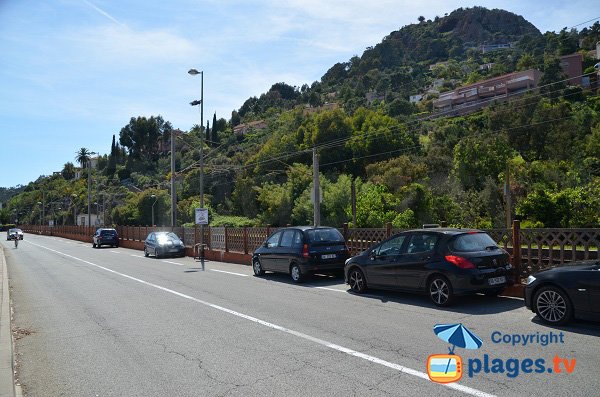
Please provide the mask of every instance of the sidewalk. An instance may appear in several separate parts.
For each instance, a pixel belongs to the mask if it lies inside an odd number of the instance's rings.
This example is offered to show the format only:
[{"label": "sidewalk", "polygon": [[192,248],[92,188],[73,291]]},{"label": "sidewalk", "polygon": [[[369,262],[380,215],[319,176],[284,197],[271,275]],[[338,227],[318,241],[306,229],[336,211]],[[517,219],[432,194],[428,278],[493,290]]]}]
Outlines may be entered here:
[{"label": "sidewalk", "polygon": [[4,249],[0,244],[0,397],[14,397],[15,395],[13,360],[12,340],[11,329],[11,321],[10,300],[8,282],[8,278],[6,262],[4,255]]}]

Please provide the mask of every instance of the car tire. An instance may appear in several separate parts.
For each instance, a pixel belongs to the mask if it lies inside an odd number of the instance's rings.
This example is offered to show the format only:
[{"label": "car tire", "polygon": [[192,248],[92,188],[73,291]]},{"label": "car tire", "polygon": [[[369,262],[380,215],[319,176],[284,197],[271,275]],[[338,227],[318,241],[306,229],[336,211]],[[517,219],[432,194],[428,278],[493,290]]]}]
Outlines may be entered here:
[{"label": "car tire", "polygon": [[350,270],[348,274],[348,283],[352,291],[356,293],[364,293],[367,289],[367,283],[364,274],[360,269],[355,267]]},{"label": "car tire", "polygon": [[262,276],[266,273],[265,272],[259,259],[257,258],[253,260],[252,268],[253,266],[254,275],[258,277]]},{"label": "car tire", "polygon": [[159,249],[157,247],[155,250],[155,258],[158,259],[161,257],[161,253]]},{"label": "car tire", "polygon": [[92,245],[93,248],[96,248],[96,244],[94,242]]},{"label": "car tire", "polygon": [[553,286],[544,286],[536,292],[533,300],[536,314],[545,323],[553,325],[562,325],[570,321],[573,316],[573,311],[571,302],[568,296],[563,290]]},{"label": "car tire", "polygon": [[149,255],[148,251],[146,247],[144,247],[144,256],[146,257],[150,256]]},{"label": "car tire", "polygon": [[295,283],[299,283],[303,281],[304,280],[304,276],[298,264],[293,264],[290,268],[290,275],[292,279]]},{"label": "car tire", "polygon": [[444,276],[440,275],[434,275],[429,281],[427,285],[427,292],[432,302],[437,306],[441,307],[445,307],[451,305],[454,299],[454,295],[453,290],[451,284],[448,279]]}]

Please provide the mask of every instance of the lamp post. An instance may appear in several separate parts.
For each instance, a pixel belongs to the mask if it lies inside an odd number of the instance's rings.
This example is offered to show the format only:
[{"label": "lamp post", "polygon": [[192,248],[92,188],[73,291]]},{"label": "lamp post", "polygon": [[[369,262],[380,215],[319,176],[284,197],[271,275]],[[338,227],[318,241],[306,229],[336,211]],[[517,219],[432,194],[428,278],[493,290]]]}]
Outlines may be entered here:
[{"label": "lamp post", "polygon": [[[200,74],[201,78],[201,96],[200,101],[196,100],[189,103],[193,106],[200,105],[200,113],[201,117],[200,130],[200,151],[199,149],[200,157],[200,208],[204,208],[204,163],[203,156],[204,134],[202,131],[203,125],[203,71],[199,71],[193,68],[188,71],[188,73],[193,76]],[[200,248],[201,252],[200,257],[202,264],[204,270],[204,250],[203,246],[204,230],[203,223],[200,226]]]},{"label": "lamp post", "polygon": [[77,198],[77,195],[73,193],[72,195],[71,193],[71,203],[73,207],[73,218],[74,222],[73,226],[75,226],[77,225],[76,218],[76,213],[75,198]]},{"label": "lamp post", "polygon": [[156,203],[158,199],[156,195],[154,194],[152,194],[151,197],[155,199],[152,205],[152,227],[156,226],[155,225],[154,218],[154,206]]},{"label": "lamp post", "polygon": [[[90,227],[91,225],[91,158],[88,158],[87,162],[88,168],[88,190],[87,194],[88,214],[88,222],[87,226]],[[95,152],[90,152],[89,155],[93,155],[98,154]]]}]

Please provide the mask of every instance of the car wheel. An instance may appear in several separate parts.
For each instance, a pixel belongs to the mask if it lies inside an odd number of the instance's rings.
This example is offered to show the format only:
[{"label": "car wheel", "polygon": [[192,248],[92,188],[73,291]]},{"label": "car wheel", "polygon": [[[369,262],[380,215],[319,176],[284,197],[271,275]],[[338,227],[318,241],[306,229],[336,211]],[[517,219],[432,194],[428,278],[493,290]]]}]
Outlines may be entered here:
[{"label": "car wheel", "polygon": [[353,268],[349,273],[348,278],[348,282],[352,291],[358,293],[362,293],[366,291],[367,287],[366,280],[362,271],[357,268]]},{"label": "car wheel", "polygon": [[450,283],[447,278],[441,275],[436,275],[431,278],[428,284],[428,293],[430,298],[435,305],[441,307],[448,306],[452,303],[454,296],[451,284]]},{"label": "car wheel", "polygon": [[96,244],[94,242],[92,246],[94,247],[92,248],[96,248]]},{"label": "car wheel", "polygon": [[263,276],[265,273],[264,269],[263,269],[259,259],[257,258],[253,260],[253,269],[255,276]]},{"label": "car wheel", "polygon": [[161,254],[160,250],[157,247],[155,250],[155,257],[156,259],[160,258]]},{"label": "car wheel", "polygon": [[146,257],[150,256],[149,255],[148,251],[146,247],[144,247],[144,256]]},{"label": "car wheel", "polygon": [[567,294],[560,289],[552,286],[546,286],[537,291],[534,298],[535,310],[536,314],[546,323],[554,325],[561,325],[566,323],[572,319],[573,312],[570,300]]},{"label": "car wheel", "polygon": [[290,273],[292,280],[296,283],[302,282],[304,277],[298,264],[293,264],[290,269]]}]

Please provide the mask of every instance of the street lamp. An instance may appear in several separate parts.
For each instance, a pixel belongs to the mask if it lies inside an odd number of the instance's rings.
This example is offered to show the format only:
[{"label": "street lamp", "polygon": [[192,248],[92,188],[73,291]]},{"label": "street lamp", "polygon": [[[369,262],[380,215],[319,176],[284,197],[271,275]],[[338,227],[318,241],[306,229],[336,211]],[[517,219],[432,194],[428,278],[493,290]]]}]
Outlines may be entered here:
[{"label": "street lamp", "polygon": [[[204,208],[204,179],[203,181],[204,173],[204,161],[203,156],[204,134],[202,133],[203,123],[203,71],[199,71],[193,68],[188,71],[188,73],[193,76],[200,74],[201,78],[201,97],[199,101],[197,100],[190,102],[190,106],[195,106],[200,105],[201,122],[200,125],[200,151],[199,149],[200,157],[200,208]],[[204,228],[202,223],[200,226],[200,248],[201,252],[200,257],[202,262],[202,266],[204,270],[204,246],[203,242],[204,234]]]},{"label": "street lamp", "polygon": [[[88,214],[88,222],[87,226],[90,227],[91,225],[91,157],[87,159],[88,171],[88,190],[87,194]],[[97,152],[89,152],[89,156],[93,155],[98,154]]]},{"label": "street lamp", "polygon": [[155,225],[154,218],[154,206],[156,203],[158,199],[155,194],[152,194],[151,197],[155,199],[152,205],[152,227],[156,226]]},{"label": "street lamp", "polygon": [[73,216],[74,221],[73,226],[75,226],[77,225],[76,218],[76,213],[75,198],[77,198],[77,195],[73,193],[72,195],[71,193],[71,203],[73,207]]}]

